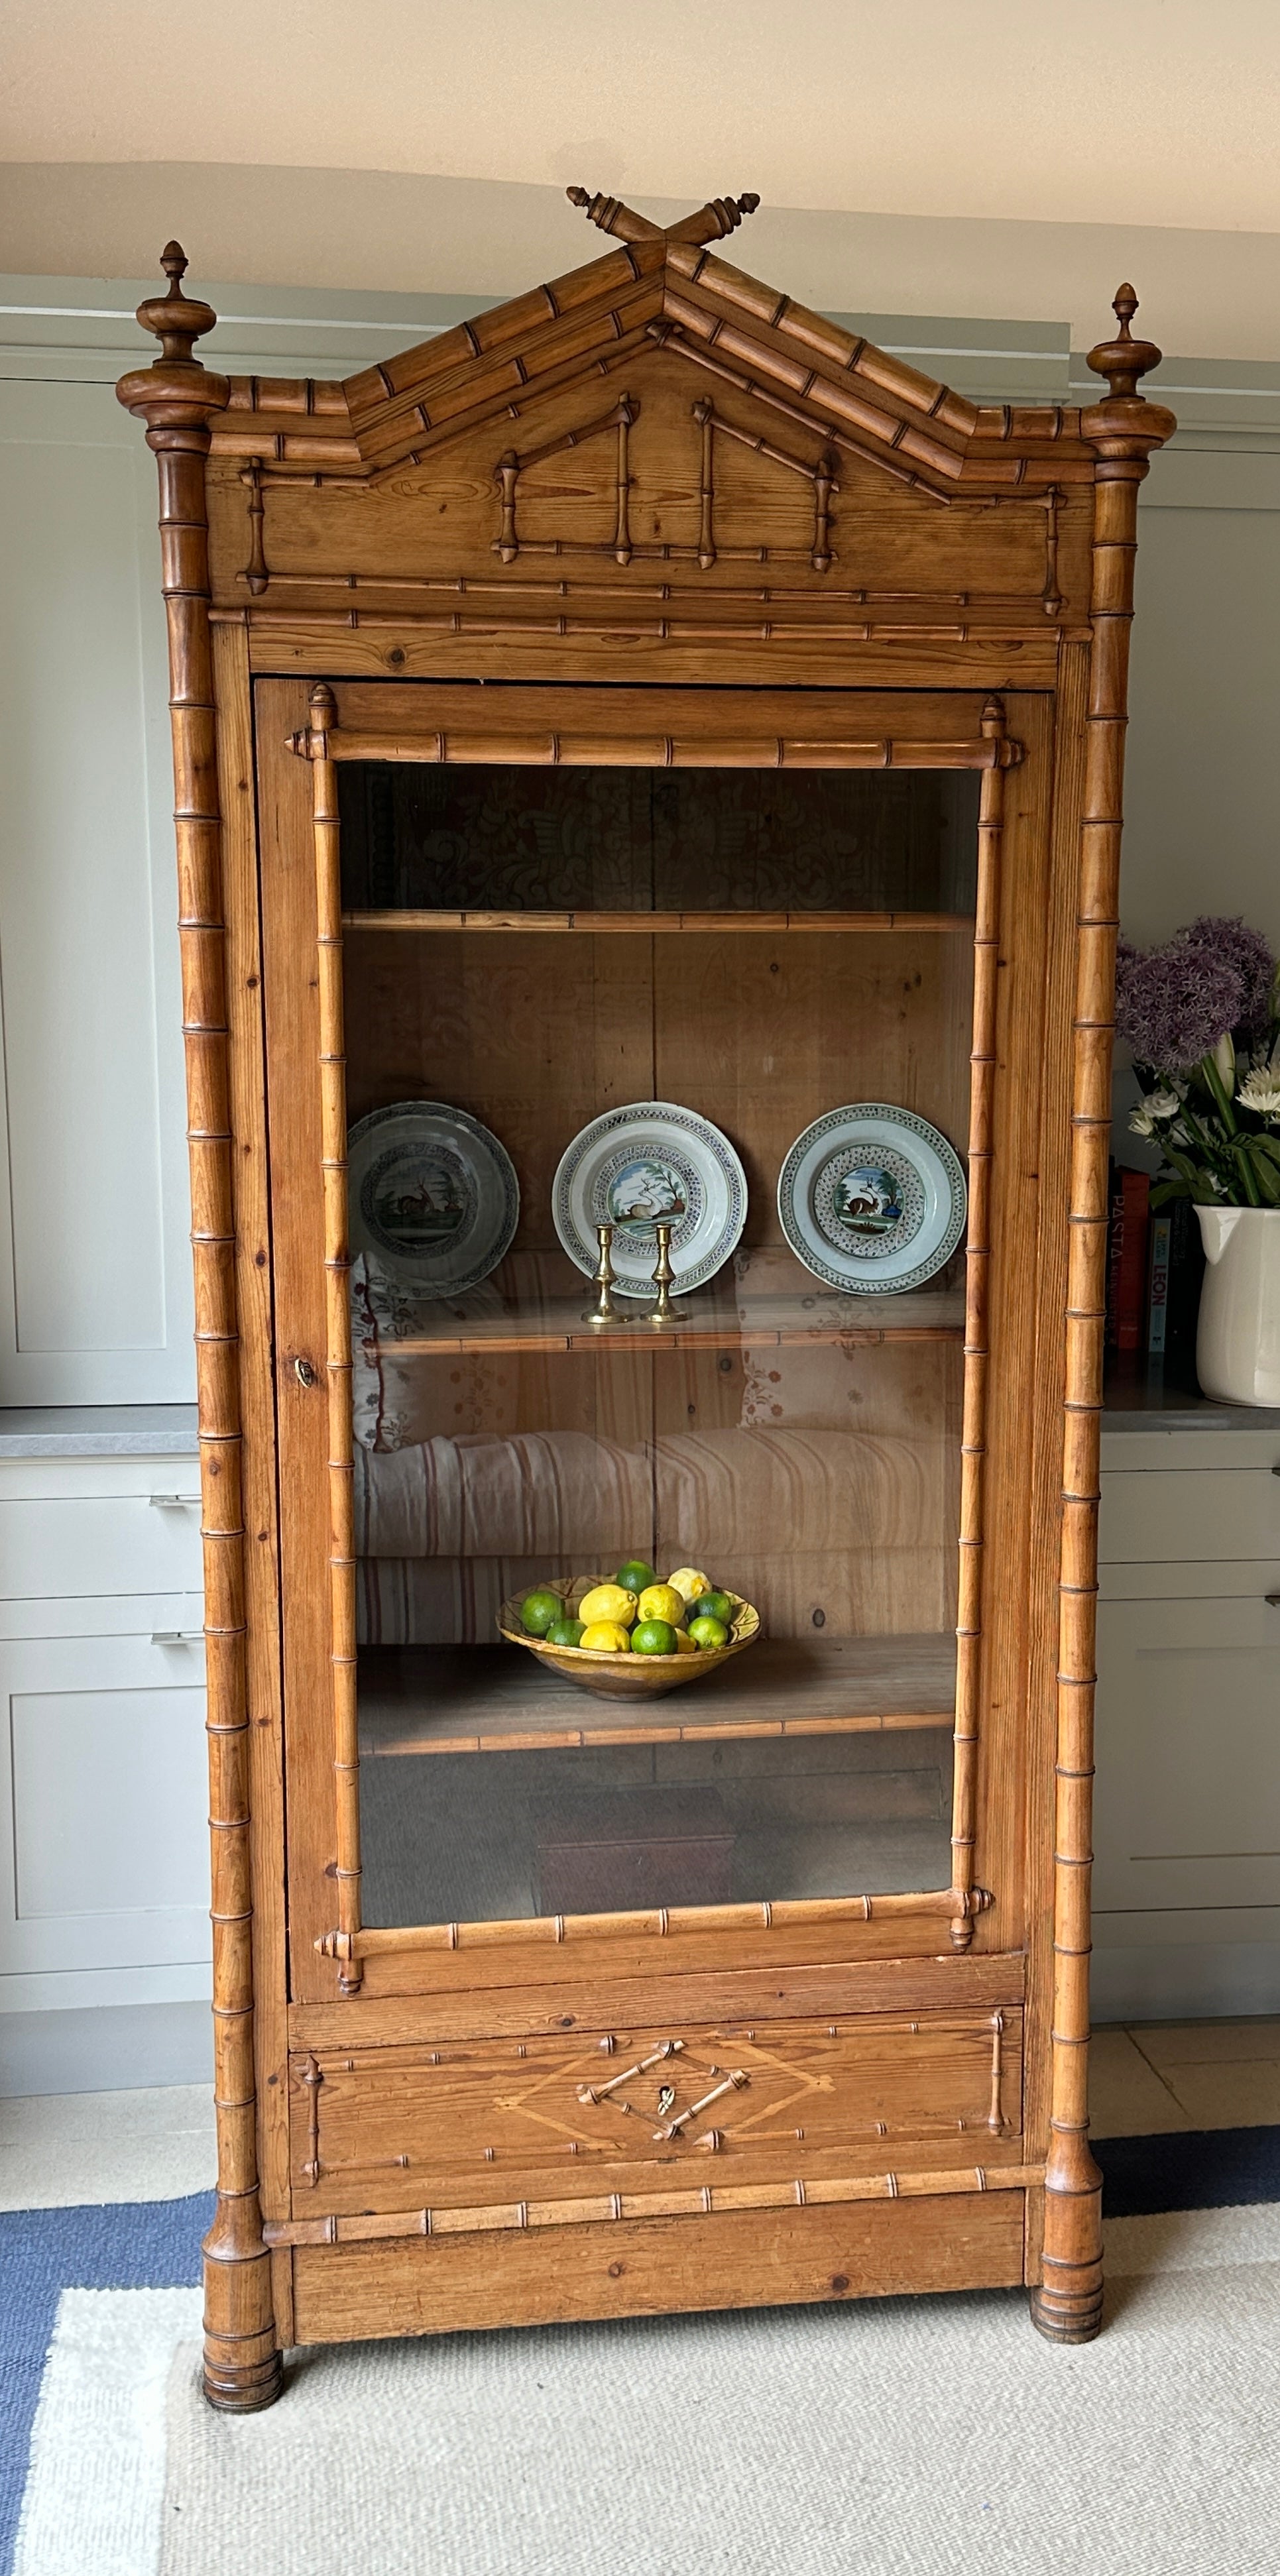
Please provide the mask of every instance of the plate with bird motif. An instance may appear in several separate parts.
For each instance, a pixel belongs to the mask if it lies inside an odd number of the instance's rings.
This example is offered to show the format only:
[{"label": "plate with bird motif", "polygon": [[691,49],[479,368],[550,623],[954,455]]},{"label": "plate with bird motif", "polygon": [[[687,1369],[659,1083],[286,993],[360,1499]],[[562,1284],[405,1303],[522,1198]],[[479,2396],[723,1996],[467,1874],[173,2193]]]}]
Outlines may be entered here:
[{"label": "plate with bird motif", "polygon": [[814,1122],[794,1142],[784,1159],[778,1183],[778,1209],[787,1243],[812,1274],[845,1294],[897,1293],[919,1287],[944,1267],[962,1238],[968,1197],[963,1169],[950,1143],[933,1125],[906,1109],[884,1103],[859,1103],[836,1108]]},{"label": "plate with bird motif", "polygon": [[649,1295],[657,1256],[656,1225],[671,1222],[672,1294],[688,1293],[710,1280],[736,1250],[746,1219],[747,1187],[742,1164],[732,1144],[711,1122],[676,1104],[650,1100],[605,1111],[575,1137],[560,1160],[553,1187],[552,1214],[561,1245],[579,1268],[590,1278],[598,1261],[597,1226],[614,1225],[611,1256],[620,1295]]},{"label": "plate with bird motif", "polygon": [[475,1286],[497,1266],[509,1248],[518,1224],[520,1200],[516,1171],[498,1137],[465,1110],[436,1101],[402,1101],[372,1112],[352,1126],[348,1139],[349,1224],[352,1251],[374,1256],[383,1267],[434,1296],[453,1296]]}]

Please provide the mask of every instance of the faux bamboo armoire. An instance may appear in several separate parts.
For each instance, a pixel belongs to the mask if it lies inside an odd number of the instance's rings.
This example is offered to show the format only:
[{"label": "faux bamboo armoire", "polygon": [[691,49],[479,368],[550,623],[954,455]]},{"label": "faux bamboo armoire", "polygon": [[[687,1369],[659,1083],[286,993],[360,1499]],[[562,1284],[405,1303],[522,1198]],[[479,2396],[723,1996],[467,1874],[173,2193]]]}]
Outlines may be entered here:
[{"label": "faux bamboo armoire", "polygon": [[[342,383],[222,379],[192,354],[215,320],[167,249],[168,292],[139,310],[161,353],[118,387],[158,455],[169,636],[194,1222],[209,1688],[220,2196],[206,2250],[208,2396],[234,2410],[272,2402],[288,2346],[376,2335],[1024,2282],[1045,2335],[1083,2341],[1101,2321],[1099,2178],[1086,2141],[1094,1566],[1113,961],[1137,489],[1173,421],[1139,391],[1159,352],[1133,336],[1125,286],[1092,407],[977,407],[729,265],[716,249],[756,201],[722,199],[669,228],[572,190],[609,245],[587,265]],[[603,1112],[658,1100],[715,1125],[741,1158],[745,1216],[716,1277],[604,1330],[553,1219],[560,1157]],[[907,1113],[967,1156],[967,1229],[949,1263],[902,1293],[861,1293],[814,1270],[780,1220],[779,1175],[799,1135],[852,1103]],[[760,1610],[759,1642],[693,1688],[628,1700],[592,1697],[498,1637],[498,1607],[545,1579],[610,1573],[631,1558],[705,1570]],[[436,1294],[352,1247],[347,1139],[402,1103],[439,1102],[497,1136],[519,1183],[506,1252],[474,1285]]]}]

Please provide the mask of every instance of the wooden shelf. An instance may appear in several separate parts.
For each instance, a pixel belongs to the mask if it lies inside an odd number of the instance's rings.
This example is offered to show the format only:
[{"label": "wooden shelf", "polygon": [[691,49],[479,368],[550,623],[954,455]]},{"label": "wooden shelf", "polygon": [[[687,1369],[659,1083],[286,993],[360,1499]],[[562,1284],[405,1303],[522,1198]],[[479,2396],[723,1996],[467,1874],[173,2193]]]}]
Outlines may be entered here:
[{"label": "wooden shelf", "polygon": [[960,1288],[875,1297],[843,1296],[816,1286],[813,1296],[763,1298],[734,1305],[702,1300],[697,1293],[677,1302],[677,1318],[670,1325],[654,1326],[638,1318],[598,1329],[582,1321],[592,1292],[585,1277],[579,1297],[467,1316],[464,1307],[445,1308],[427,1332],[377,1346],[389,1360],[458,1354],[545,1353],[609,1349],[698,1352],[746,1347],[871,1346],[886,1342],[963,1342],[964,1298]]},{"label": "wooden shelf", "polygon": [[886,934],[935,933],[974,936],[974,915],[961,913],[893,911],[602,911],[598,910],[348,910],[341,915],[344,929],[369,931],[526,932],[543,934],[640,935],[689,933],[772,935],[793,933]]},{"label": "wooden shelf", "polygon": [[872,1732],[951,1727],[954,1713],[955,1639],[947,1633],[815,1641],[765,1640],[712,1675],[649,1703],[596,1699],[512,1646],[365,1648],[360,1652],[360,1748],[362,1757],[471,1753]]}]

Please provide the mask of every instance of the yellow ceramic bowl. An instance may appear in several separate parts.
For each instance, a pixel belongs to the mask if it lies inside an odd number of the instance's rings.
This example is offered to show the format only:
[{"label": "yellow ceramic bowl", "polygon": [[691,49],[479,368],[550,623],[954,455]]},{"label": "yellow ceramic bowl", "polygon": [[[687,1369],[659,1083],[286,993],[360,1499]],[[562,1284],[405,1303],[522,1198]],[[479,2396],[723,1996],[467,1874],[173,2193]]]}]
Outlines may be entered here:
[{"label": "yellow ceramic bowl", "polygon": [[[556,1646],[526,1633],[521,1623],[521,1596],[503,1603],[498,1622],[501,1635],[509,1643],[523,1647],[560,1676],[600,1696],[613,1699],[654,1697],[695,1681],[716,1670],[756,1640],[760,1632],[759,1614],[754,1607],[729,1591],[728,1598],[734,1603],[730,1639],[722,1649],[658,1656],[587,1651]],[[579,1577],[566,1580],[552,1579],[543,1588],[560,1594],[570,1615],[576,1615],[576,1604],[591,1588],[593,1579]]]}]

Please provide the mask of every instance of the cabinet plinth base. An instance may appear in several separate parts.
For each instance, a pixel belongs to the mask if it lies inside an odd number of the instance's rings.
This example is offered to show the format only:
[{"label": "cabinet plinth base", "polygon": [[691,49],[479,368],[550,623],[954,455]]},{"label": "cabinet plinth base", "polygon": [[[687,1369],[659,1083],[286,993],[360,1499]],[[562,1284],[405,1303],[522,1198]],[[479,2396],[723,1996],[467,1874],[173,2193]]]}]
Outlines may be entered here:
[{"label": "cabinet plinth base", "polygon": [[277,2351],[256,2362],[231,2366],[206,2353],[202,2379],[203,2393],[208,2403],[217,2411],[242,2412],[261,2411],[276,2402],[283,2390],[283,2364],[281,2354]]},{"label": "cabinet plinth base", "polygon": [[1048,2340],[1065,2344],[1080,2344],[1096,2339],[1103,2323],[1103,2291],[1100,2283],[1073,2295],[1043,2284],[1033,2289],[1030,2298],[1031,2319],[1038,2332]]}]

